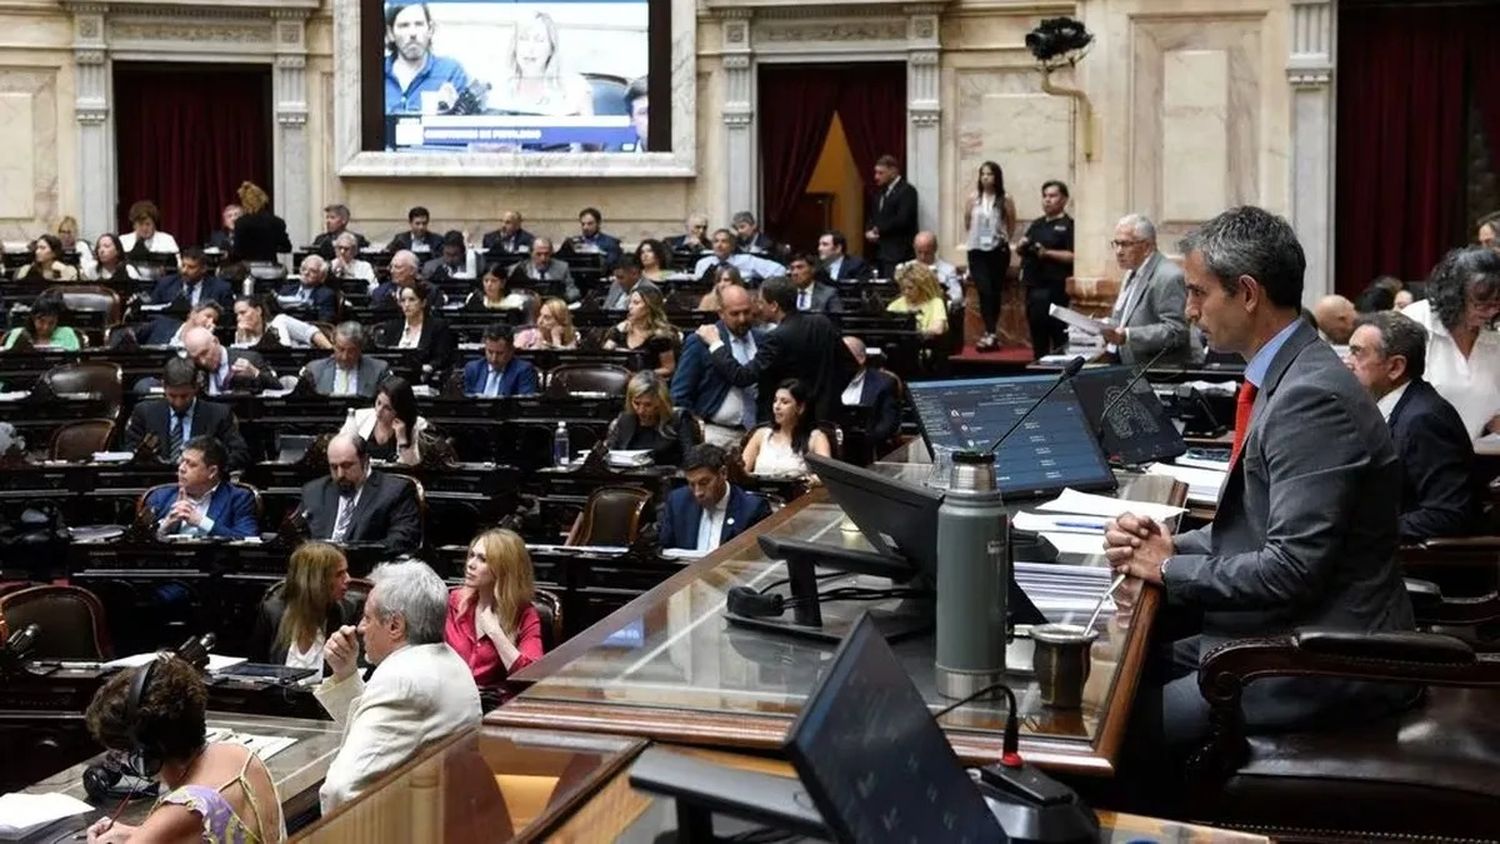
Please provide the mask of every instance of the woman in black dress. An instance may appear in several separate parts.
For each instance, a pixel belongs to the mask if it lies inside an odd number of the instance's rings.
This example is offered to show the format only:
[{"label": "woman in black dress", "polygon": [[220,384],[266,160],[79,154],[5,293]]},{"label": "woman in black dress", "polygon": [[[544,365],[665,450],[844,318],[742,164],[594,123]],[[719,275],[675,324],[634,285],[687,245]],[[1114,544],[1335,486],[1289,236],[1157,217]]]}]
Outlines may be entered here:
[{"label": "woman in black dress", "polygon": [[645,365],[664,380],[670,380],[676,364],[676,351],[680,344],[680,335],[667,317],[662,293],[656,285],[641,280],[628,297],[626,318],[609,331],[603,345],[605,349],[645,349],[647,353]]},{"label": "woman in black dress", "polygon": [[672,408],[666,382],[652,371],[644,370],[633,375],[627,386],[624,410],[611,424],[606,443],[611,450],[651,450],[655,465],[675,466],[680,464],[687,450],[698,443],[697,423],[686,410]]}]

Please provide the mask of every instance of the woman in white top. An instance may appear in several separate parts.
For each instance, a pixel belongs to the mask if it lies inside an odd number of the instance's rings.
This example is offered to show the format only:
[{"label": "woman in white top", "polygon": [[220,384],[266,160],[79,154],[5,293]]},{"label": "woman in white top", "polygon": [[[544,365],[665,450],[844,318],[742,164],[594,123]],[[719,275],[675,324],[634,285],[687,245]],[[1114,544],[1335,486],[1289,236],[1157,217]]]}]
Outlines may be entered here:
[{"label": "woman in white top", "polygon": [[553,19],[545,12],[535,12],[528,18],[518,21],[513,33],[511,49],[511,78],[490,95],[489,107],[529,114],[556,115],[593,115],[592,91],[587,79],[575,72],[564,72],[560,55],[558,31]]},{"label": "woman in white top", "polygon": [[143,200],[132,204],[128,215],[133,227],[133,231],[120,234],[120,240],[124,251],[127,255],[133,251],[138,244],[144,244],[146,251],[153,253],[179,253],[179,247],[172,235],[157,229],[160,223],[160,213],[154,203],[148,200]]},{"label": "woman in white top", "polygon": [[346,599],[350,581],[348,562],[341,550],[328,543],[312,541],[300,544],[290,557],[287,575],[277,591],[267,596],[261,603],[249,642],[248,657],[255,662],[316,669],[315,682],[324,675],[323,648],[327,635],[345,625],[357,624],[361,614],[359,603]]},{"label": "woman in white top", "polygon": [[118,237],[112,233],[105,233],[97,238],[94,250],[94,264],[84,269],[80,276],[87,281],[100,281],[107,282],[114,281],[135,280],[140,278],[140,273],[135,267],[125,262],[125,251]]},{"label": "woman in white top", "polygon": [[1455,408],[1474,439],[1488,432],[1500,432],[1500,336],[1493,324],[1500,313],[1500,255],[1488,248],[1474,247],[1452,251],[1437,264],[1426,286],[1427,298],[1407,306],[1402,313],[1428,329],[1425,378]]},{"label": "woman in white top", "polygon": [[62,218],[58,223],[56,234],[60,241],[64,251],[73,251],[77,253],[79,274],[80,278],[84,278],[94,270],[95,260],[90,245],[87,241],[78,239],[79,224],[76,219],[70,215]]},{"label": "woman in white top", "polygon": [[358,239],[351,233],[343,232],[334,241],[335,256],[329,267],[330,276],[343,282],[361,281],[368,287],[376,284],[376,272],[369,262],[359,259]]},{"label": "woman in white top", "polygon": [[808,410],[809,397],[804,386],[796,379],[787,379],[779,384],[772,403],[773,420],[771,425],[758,427],[752,434],[744,449],[743,462],[748,473],[767,476],[796,475],[807,476],[811,482],[817,483],[817,477],[809,473],[804,457],[809,451],[824,457],[831,457],[831,447],[826,435],[812,426]]},{"label": "woman in white top", "polygon": [[1002,169],[996,162],[986,161],[979,166],[976,189],[967,199],[964,214],[965,227],[967,231],[967,254],[969,274],[978,293],[985,333],[976,344],[976,351],[988,351],[998,347],[996,333],[1001,309],[1003,288],[1010,262],[1010,242],[1016,226],[1016,213],[1012,199],[1006,194]]},{"label": "woman in white top", "polygon": [[275,311],[275,307],[269,298],[251,295],[242,295],[235,300],[236,332],[232,347],[247,348],[259,345],[267,334],[271,334],[281,345],[293,348],[307,348],[332,349],[332,343],[316,325]]},{"label": "woman in white top", "polygon": [[77,281],[79,277],[78,269],[62,262],[63,247],[59,237],[49,234],[44,234],[37,238],[33,245],[33,262],[20,268],[15,275],[16,280],[38,279],[50,281]]},{"label": "woman in white top", "polygon": [[414,392],[407,379],[393,375],[380,383],[375,398],[375,406],[351,412],[340,432],[341,435],[358,435],[365,440],[369,456],[373,459],[398,462],[404,465],[418,465],[421,461],[422,440],[427,437],[428,421],[419,414]]}]

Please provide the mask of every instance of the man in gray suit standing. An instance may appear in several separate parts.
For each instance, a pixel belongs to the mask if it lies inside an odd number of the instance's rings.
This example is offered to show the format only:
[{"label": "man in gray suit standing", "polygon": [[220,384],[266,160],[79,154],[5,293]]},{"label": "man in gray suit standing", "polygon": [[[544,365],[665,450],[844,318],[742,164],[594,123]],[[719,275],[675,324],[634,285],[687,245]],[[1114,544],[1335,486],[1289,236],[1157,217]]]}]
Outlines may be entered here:
[{"label": "man in gray suit standing", "polygon": [[1102,332],[1104,339],[1123,364],[1145,363],[1164,350],[1162,364],[1185,364],[1193,362],[1195,352],[1184,312],[1186,293],[1183,270],[1159,252],[1154,224],[1143,215],[1131,214],[1121,219],[1116,227],[1112,244],[1117,263],[1125,274],[1110,316],[1111,327]]},{"label": "man in gray suit standing", "polygon": [[[1197,669],[1202,656],[1224,642],[1312,627],[1360,633],[1412,629],[1413,613],[1395,558],[1403,470],[1376,404],[1299,310],[1306,258],[1288,222],[1257,207],[1239,207],[1223,212],[1184,241],[1188,316],[1202,329],[1214,350],[1238,352],[1247,360],[1229,472],[1212,525],[1175,536],[1160,522],[1128,514],[1109,524],[1106,534],[1107,555],[1117,571],[1163,586],[1170,603],[1203,612],[1201,633],[1172,643],[1171,664],[1164,677],[1143,682],[1136,727],[1179,752],[1208,733],[1208,707],[1199,690]],[[1242,703],[1249,730],[1294,727],[1325,717],[1366,717],[1389,711],[1409,699],[1408,689],[1312,678],[1261,679],[1247,687]]]},{"label": "man in gray suit standing", "polygon": [[335,327],[332,353],[330,357],[310,362],[305,368],[304,377],[308,379],[317,393],[328,396],[373,398],[380,383],[390,375],[389,365],[381,360],[363,355],[365,340],[363,327],[358,323],[350,321]]}]

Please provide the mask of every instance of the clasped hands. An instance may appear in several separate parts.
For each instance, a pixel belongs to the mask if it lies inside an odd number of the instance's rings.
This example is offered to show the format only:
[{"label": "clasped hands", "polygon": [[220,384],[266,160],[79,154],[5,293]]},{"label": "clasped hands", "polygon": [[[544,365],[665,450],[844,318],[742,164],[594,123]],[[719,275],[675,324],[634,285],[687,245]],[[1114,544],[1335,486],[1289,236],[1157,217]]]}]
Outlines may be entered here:
[{"label": "clasped hands", "polygon": [[195,527],[201,524],[202,518],[193,504],[185,499],[179,499],[174,504],[166,516],[167,525],[185,523]]},{"label": "clasped hands", "polygon": [[1127,513],[1107,522],[1105,532],[1105,554],[1116,574],[1124,574],[1157,584],[1162,582],[1161,565],[1176,552],[1170,531],[1163,525],[1150,517]]}]

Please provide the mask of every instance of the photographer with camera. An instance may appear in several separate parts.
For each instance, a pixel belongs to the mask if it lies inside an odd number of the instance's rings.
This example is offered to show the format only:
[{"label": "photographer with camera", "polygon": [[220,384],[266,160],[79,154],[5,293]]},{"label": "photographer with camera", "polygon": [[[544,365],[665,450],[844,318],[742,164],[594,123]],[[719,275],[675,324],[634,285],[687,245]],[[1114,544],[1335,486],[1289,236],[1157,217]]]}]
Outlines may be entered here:
[{"label": "photographer with camera", "polygon": [[1069,198],[1068,185],[1055,179],[1043,183],[1041,195],[1043,215],[1032,222],[1017,245],[1017,252],[1022,256],[1021,273],[1027,294],[1027,314],[1034,356],[1039,358],[1066,345],[1065,325],[1049,316],[1051,304],[1067,307],[1070,301],[1066,287],[1067,278],[1073,274],[1074,251],[1074,221],[1065,211]]}]

